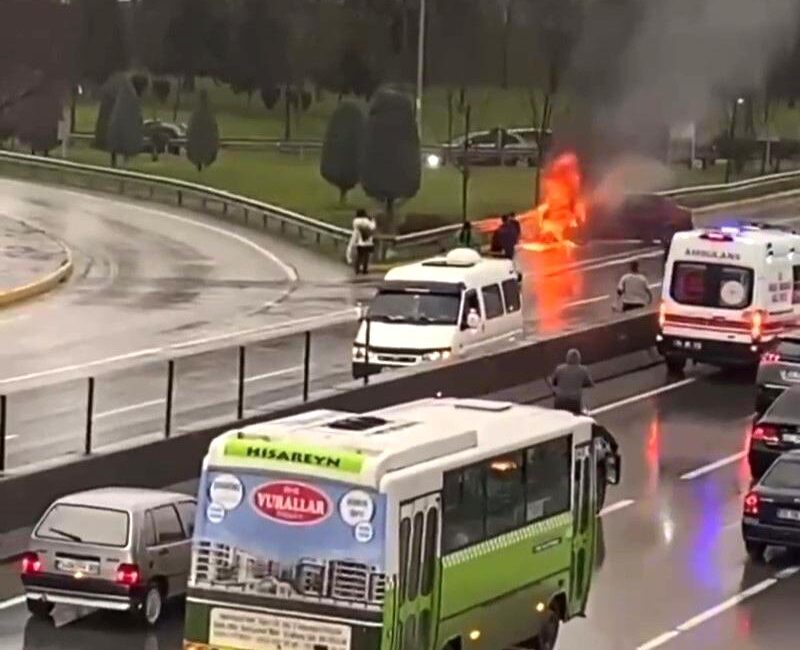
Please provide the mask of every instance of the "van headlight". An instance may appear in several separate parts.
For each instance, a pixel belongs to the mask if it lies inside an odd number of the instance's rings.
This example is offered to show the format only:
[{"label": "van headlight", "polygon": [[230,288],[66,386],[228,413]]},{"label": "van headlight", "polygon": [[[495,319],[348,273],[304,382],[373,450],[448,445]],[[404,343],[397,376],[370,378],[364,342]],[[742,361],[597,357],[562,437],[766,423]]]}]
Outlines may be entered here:
[{"label": "van headlight", "polygon": [[365,345],[354,344],[352,348],[352,358],[356,360],[361,360],[365,359],[366,355],[365,350]]},{"label": "van headlight", "polygon": [[422,355],[422,359],[430,361],[445,360],[451,357],[451,349],[444,349],[442,350],[436,350],[428,352]]}]

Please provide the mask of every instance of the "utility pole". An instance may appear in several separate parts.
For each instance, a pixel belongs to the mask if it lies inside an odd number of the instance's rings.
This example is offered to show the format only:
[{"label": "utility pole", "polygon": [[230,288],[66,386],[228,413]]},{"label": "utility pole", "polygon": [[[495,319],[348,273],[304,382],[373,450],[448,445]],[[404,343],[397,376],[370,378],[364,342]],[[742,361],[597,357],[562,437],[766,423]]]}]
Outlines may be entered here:
[{"label": "utility pole", "polygon": [[425,51],[427,0],[420,0],[418,36],[417,70],[415,106],[415,111],[418,133],[422,142],[422,108],[423,92],[425,57]]}]

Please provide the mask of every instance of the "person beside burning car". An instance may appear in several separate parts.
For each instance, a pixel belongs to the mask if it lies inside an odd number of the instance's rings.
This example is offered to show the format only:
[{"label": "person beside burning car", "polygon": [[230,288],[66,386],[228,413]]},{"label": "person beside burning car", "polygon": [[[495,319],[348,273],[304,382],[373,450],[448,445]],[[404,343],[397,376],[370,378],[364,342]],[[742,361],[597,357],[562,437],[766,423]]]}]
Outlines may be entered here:
[{"label": "person beside burning car", "polygon": [[501,256],[513,260],[515,254],[515,250],[520,238],[521,230],[520,225],[511,213],[501,215],[501,224],[493,233],[491,241],[490,252],[494,255]]},{"label": "person beside burning car", "polygon": [[630,263],[629,271],[620,279],[617,289],[617,294],[621,304],[621,310],[624,312],[643,308],[652,303],[653,297],[648,281],[645,275],[641,273],[638,261],[635,260]]}]

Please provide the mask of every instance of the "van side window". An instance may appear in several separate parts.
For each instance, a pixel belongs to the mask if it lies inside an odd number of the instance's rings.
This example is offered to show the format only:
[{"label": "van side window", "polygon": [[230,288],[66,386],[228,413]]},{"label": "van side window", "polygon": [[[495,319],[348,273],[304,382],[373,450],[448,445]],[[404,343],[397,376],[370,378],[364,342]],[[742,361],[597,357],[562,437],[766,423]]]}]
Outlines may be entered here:
[{"label": "van side window", "polygon": [[467,329],[467,316],[473,308],[479,316],[481,313],[480,304],[478,299],[477,290],[471,289],[465,293],[464,300],[464,305],[461,320],[461,329],[463,330]]},{"label": "van side window", "polygon": [[793,304],[800,304],[800,266],[793,266],[793,287],[792,300]]},{"label": "van side window", "polygon": [[155,546],[157,541],[156,536],[156,531],[152,513],[151,511],[146,511],[145,516],[144,529],[143,536],[146,548]]},{"label": "van side window", "polygon": [[493,284],[482,288],[483,297],[487,320],[502,316],[504,313],[502,300],[499,285]]},{"label": "van side window", "polygon": [[521,307],[520,287],[519,282],[515,279],[507,279],[502,284],[502,288],[507,313],[513,313],[519,311]]}]

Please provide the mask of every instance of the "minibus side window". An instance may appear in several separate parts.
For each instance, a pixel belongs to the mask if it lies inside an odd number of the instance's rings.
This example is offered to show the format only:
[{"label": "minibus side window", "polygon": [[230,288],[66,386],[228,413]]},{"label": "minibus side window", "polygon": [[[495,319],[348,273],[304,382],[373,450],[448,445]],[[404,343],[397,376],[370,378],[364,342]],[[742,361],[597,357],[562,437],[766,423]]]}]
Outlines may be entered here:
[{"label": "minibus side window", "polygon": [[495,284],[482,287],[482,290],[487,320],[503,316],[504,313],[502,300],[499,285]]}]

